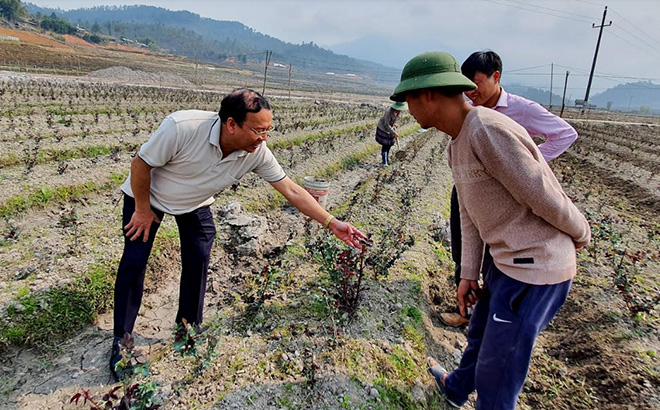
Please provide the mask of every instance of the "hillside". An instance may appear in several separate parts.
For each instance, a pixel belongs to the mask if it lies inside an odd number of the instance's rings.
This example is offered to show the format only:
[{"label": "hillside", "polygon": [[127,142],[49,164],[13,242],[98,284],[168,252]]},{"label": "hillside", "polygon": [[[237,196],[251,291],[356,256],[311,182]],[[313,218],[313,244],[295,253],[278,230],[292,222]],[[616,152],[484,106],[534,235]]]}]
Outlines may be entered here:
[{"label": "hillside", "polygon": [[220,21],[202,17],[197,14],[186,11],[172,11],[162,8],[150,6],[133,6],[111,7],[105,6],[64,11],[44,8],[29,3],[25,6],[30,13],[46,15],[55,14],[96,33],[117,38],[150,38],[161,48],[171,53],[185,56],[192,59],[215,63],[238,60],[244,62],[264,63],[266,49],[274,53],[271,61],[309,71],[351,74],[370,79],[376,82],[394,84],[398,79],[399,71],[375,63],[336,54],[313,43],[292,44],[258,32],[236,21]]},{"label": "hillside", "polygon": [[612,109],[626,111],[638,112],[647,114],[651,112],[660,110],[660,85],[655,84],[650,81],[639,81],[639,82],[620,84],[592,97],[590,101],[601,107],[607,107],[608,103],[612,102]]},{"label": "hillside", "polygon": [[[550,103],[550,92],[536,88],[515,83],[513,84],[503,84],[502,86],[507,92],[515,94],[537,102],[547,107]],[[561,106],[562,102],[562,96],[552,92],[552,106],[555,107]],[[566,101],[566,105],[573,105],[571,101]]]},{"label": "hillside", "polygon": [[[222,65],[206,63],[167,53],[133,45],[114,42],[95,44],[86,41],[75,35],[59,34],[36,28],[34,23],[29,20],[5,25],[0,19],[0,35],[18,40],[0,40],[0,70],[78,76],[87,76],[98,70],[121,66],[147,73],[158,78],[167,78],[172,75],[179,76],[192,84],[195,88],[221,90],[243,86],[261,90],[264,86],[264,62],[225,61]],[[329,75],[325,73],[300,69],[293,66],[290,74],[287,67],[270,65],[265,86],[267,95],[277,90],[311,91],[325,93],[341,92],[362,93],[367,92],[385,97],[393,88],[358,76]],[[170,85],[163,82],[161,86]]]}]

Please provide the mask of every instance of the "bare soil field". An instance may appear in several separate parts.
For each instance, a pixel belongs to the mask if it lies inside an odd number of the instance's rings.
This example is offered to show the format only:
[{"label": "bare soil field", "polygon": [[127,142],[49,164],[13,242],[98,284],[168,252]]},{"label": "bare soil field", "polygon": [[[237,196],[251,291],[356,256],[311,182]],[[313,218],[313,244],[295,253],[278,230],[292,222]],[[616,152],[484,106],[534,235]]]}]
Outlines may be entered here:
[{"label": "bare soil field", "polygon": [[[263,88],[264,72],[263,63],[250,63],[244,64],[228,61],[221,65],[190,61],[185,58],[160,52],[152,52],[145,49],[114,43],[106,45],[94,45],[74,36],[58,36],[29,27],[24,30],[0,26],[0,34],[20,38],[19,42],[0,40],[0,69],[18,72],[41,73],[75,76],[85,76],[93,72],[111,67],[122,66],[159,75],[178,75],[195,84],[197,89],[214,89],[235,88],[248,84],[259,90]],[[380,84],[357,78],[334,76],[301,70],[293,65],[290,85],[288,68],[270,67],[265,87],[268,91],[287,92],[301,90],[327,94],[346,93],[362,93],[386,95],[390,89]],[[158,86],[181,86],[164,82]]]},{"label": "bare soil field", "polygon": [[[424,365],[426,356],[433,355],[446,367],[454,369],[466,344],[464,330],[443,328],[436,315],[454,305],[453,271],[448,242],[449,195],[452,183],[445,150],[449,137],[434,130],[421,130],[409,114],[400,117],[401,145],[390,168],[379,167],[379,147],[373,139],[375,124],[389,102],[383,96],[297,90],[290,99],[283,86],[267,95],[273,105],[275,132],[267,142],[289,176],[300,183],[305,175],[322,176],[331,182],[328,209],[371,235],[372,245],[362,259],[356,254],[340,263],[341,245],[287,204],[268,184],[251,175],[218,196],[213,208],[219,233],[212,255],[206,299],[204,330],[175,341],[173,318],[177,309],[179,262],[177,225],[166,216],[149,262],[145,296],[135,332],[136,345],[148,361],[135,359],[132,373],[121,383],[113,383],[108,367],[112,329],[112,287],[122,247],[120,190],[133,154],[168,113],[185,108],[216,110],[224,93],[238,84],[260,89],[260,78],[235,71],[201,90],[189,68],[168,71],[194,83],[195,87],[124,84],[114,79],[53,76],[0,72],[0,325],[0,409],[75,409],[104,404],[103,395],[112,389],[117,397],[131,397],[144,409],[157,402],[164,409],[447,409]],[[657,118],[570,112],[566,115],[581,135],[576,144],[550,164],[564,188],[590,221],[594,242],[579,254],[579,271],[566,305],[538,340],[518,409],[660,409],[660,188],[660,135]],[[360,290],[349,307],[341,305],[342,291],[355,292],[357,276],[362,278]],[[338,268],[351,269],[346,288],[337,280]],[[157,67],[125,65],[157,74],[172,62]]]}]

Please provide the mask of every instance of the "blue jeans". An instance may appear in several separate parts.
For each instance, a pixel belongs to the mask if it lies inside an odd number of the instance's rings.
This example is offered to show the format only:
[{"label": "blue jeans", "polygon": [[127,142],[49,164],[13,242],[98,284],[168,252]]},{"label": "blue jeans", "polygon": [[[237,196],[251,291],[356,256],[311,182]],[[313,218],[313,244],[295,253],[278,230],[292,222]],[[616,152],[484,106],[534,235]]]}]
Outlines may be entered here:
[{"label": "blue jeans", "polygon": [[[179,297],[179,307],[175,322],[181,324],[184,317],[189,324],[202,322],[205,289],[210,255],[216,233],[212,213],[209,206],[205,206],[186,214],[175,215],[180,237],[182,269],[181,273]],[[141,238],[131,241],[125,236],[126,232],[124,228],[124,250],[118,269],[114,294],[114,336],[121,338],[126,333],[132,333],[142,300],[144,279],[148,258],[152,249],[155,236],[160,224],[153,223],[150,230],[148,241],[144,243]],[[123,227],[128,224],[135,210],[135,200],[131,197],[124,194],[123,219]],[[152,208],[155,214],[162,220],[164,212]]]},{"label": "blue jeans", "polygon": [[532,285],[520,282],[507,276],[492,264],[484,277],[486,288],[474,308],[468,329],[467,339],[468,345],[463,354],[459,367],[448,376],[445,383],[448,397],[458,403],[466,401],[470,393],[477,391],[477,410],[514,410],[528,371],[533,347],[537,336],[554,317],[567,298],[571,286],[572,280],[553,285]]}]

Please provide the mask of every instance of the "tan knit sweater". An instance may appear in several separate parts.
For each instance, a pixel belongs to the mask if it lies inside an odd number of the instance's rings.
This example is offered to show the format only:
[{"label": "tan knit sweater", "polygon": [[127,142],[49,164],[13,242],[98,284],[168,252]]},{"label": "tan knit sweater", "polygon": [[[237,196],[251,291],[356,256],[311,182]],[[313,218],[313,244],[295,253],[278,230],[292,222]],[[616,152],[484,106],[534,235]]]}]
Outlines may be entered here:
[{"label": "tan knit sweater", "polygon": [[461,278],[477,280],[483,255],[484,243],[489,244],[495,264],[506,275],[525,283],[541,285],[560,283],[574,277],[576,270],[575,248],[584,246],[591,240],[588,222],[563,191],[559,183],[535,144],[523,127],[504,115],[488,108],[475,107],[468,114],[458,135],[449,144],[449,162],[459,198],[462,232],[462,255]]}]

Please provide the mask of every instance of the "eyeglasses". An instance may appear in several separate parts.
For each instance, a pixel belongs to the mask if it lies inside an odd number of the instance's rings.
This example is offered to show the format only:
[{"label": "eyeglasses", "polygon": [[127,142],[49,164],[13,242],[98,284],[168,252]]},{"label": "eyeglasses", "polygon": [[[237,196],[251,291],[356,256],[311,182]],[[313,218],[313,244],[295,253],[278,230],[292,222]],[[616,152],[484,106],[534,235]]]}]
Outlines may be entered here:
[{"label": "eyeglasses", "polygon": [[272,126],[265,130],[261,131],[259,131],[253,128],[246,124],[242,124],[244,125],[252,131],[258,136],[260,137],[264,137],[268,135],[269,133],[273,131],[273,127]]}]

